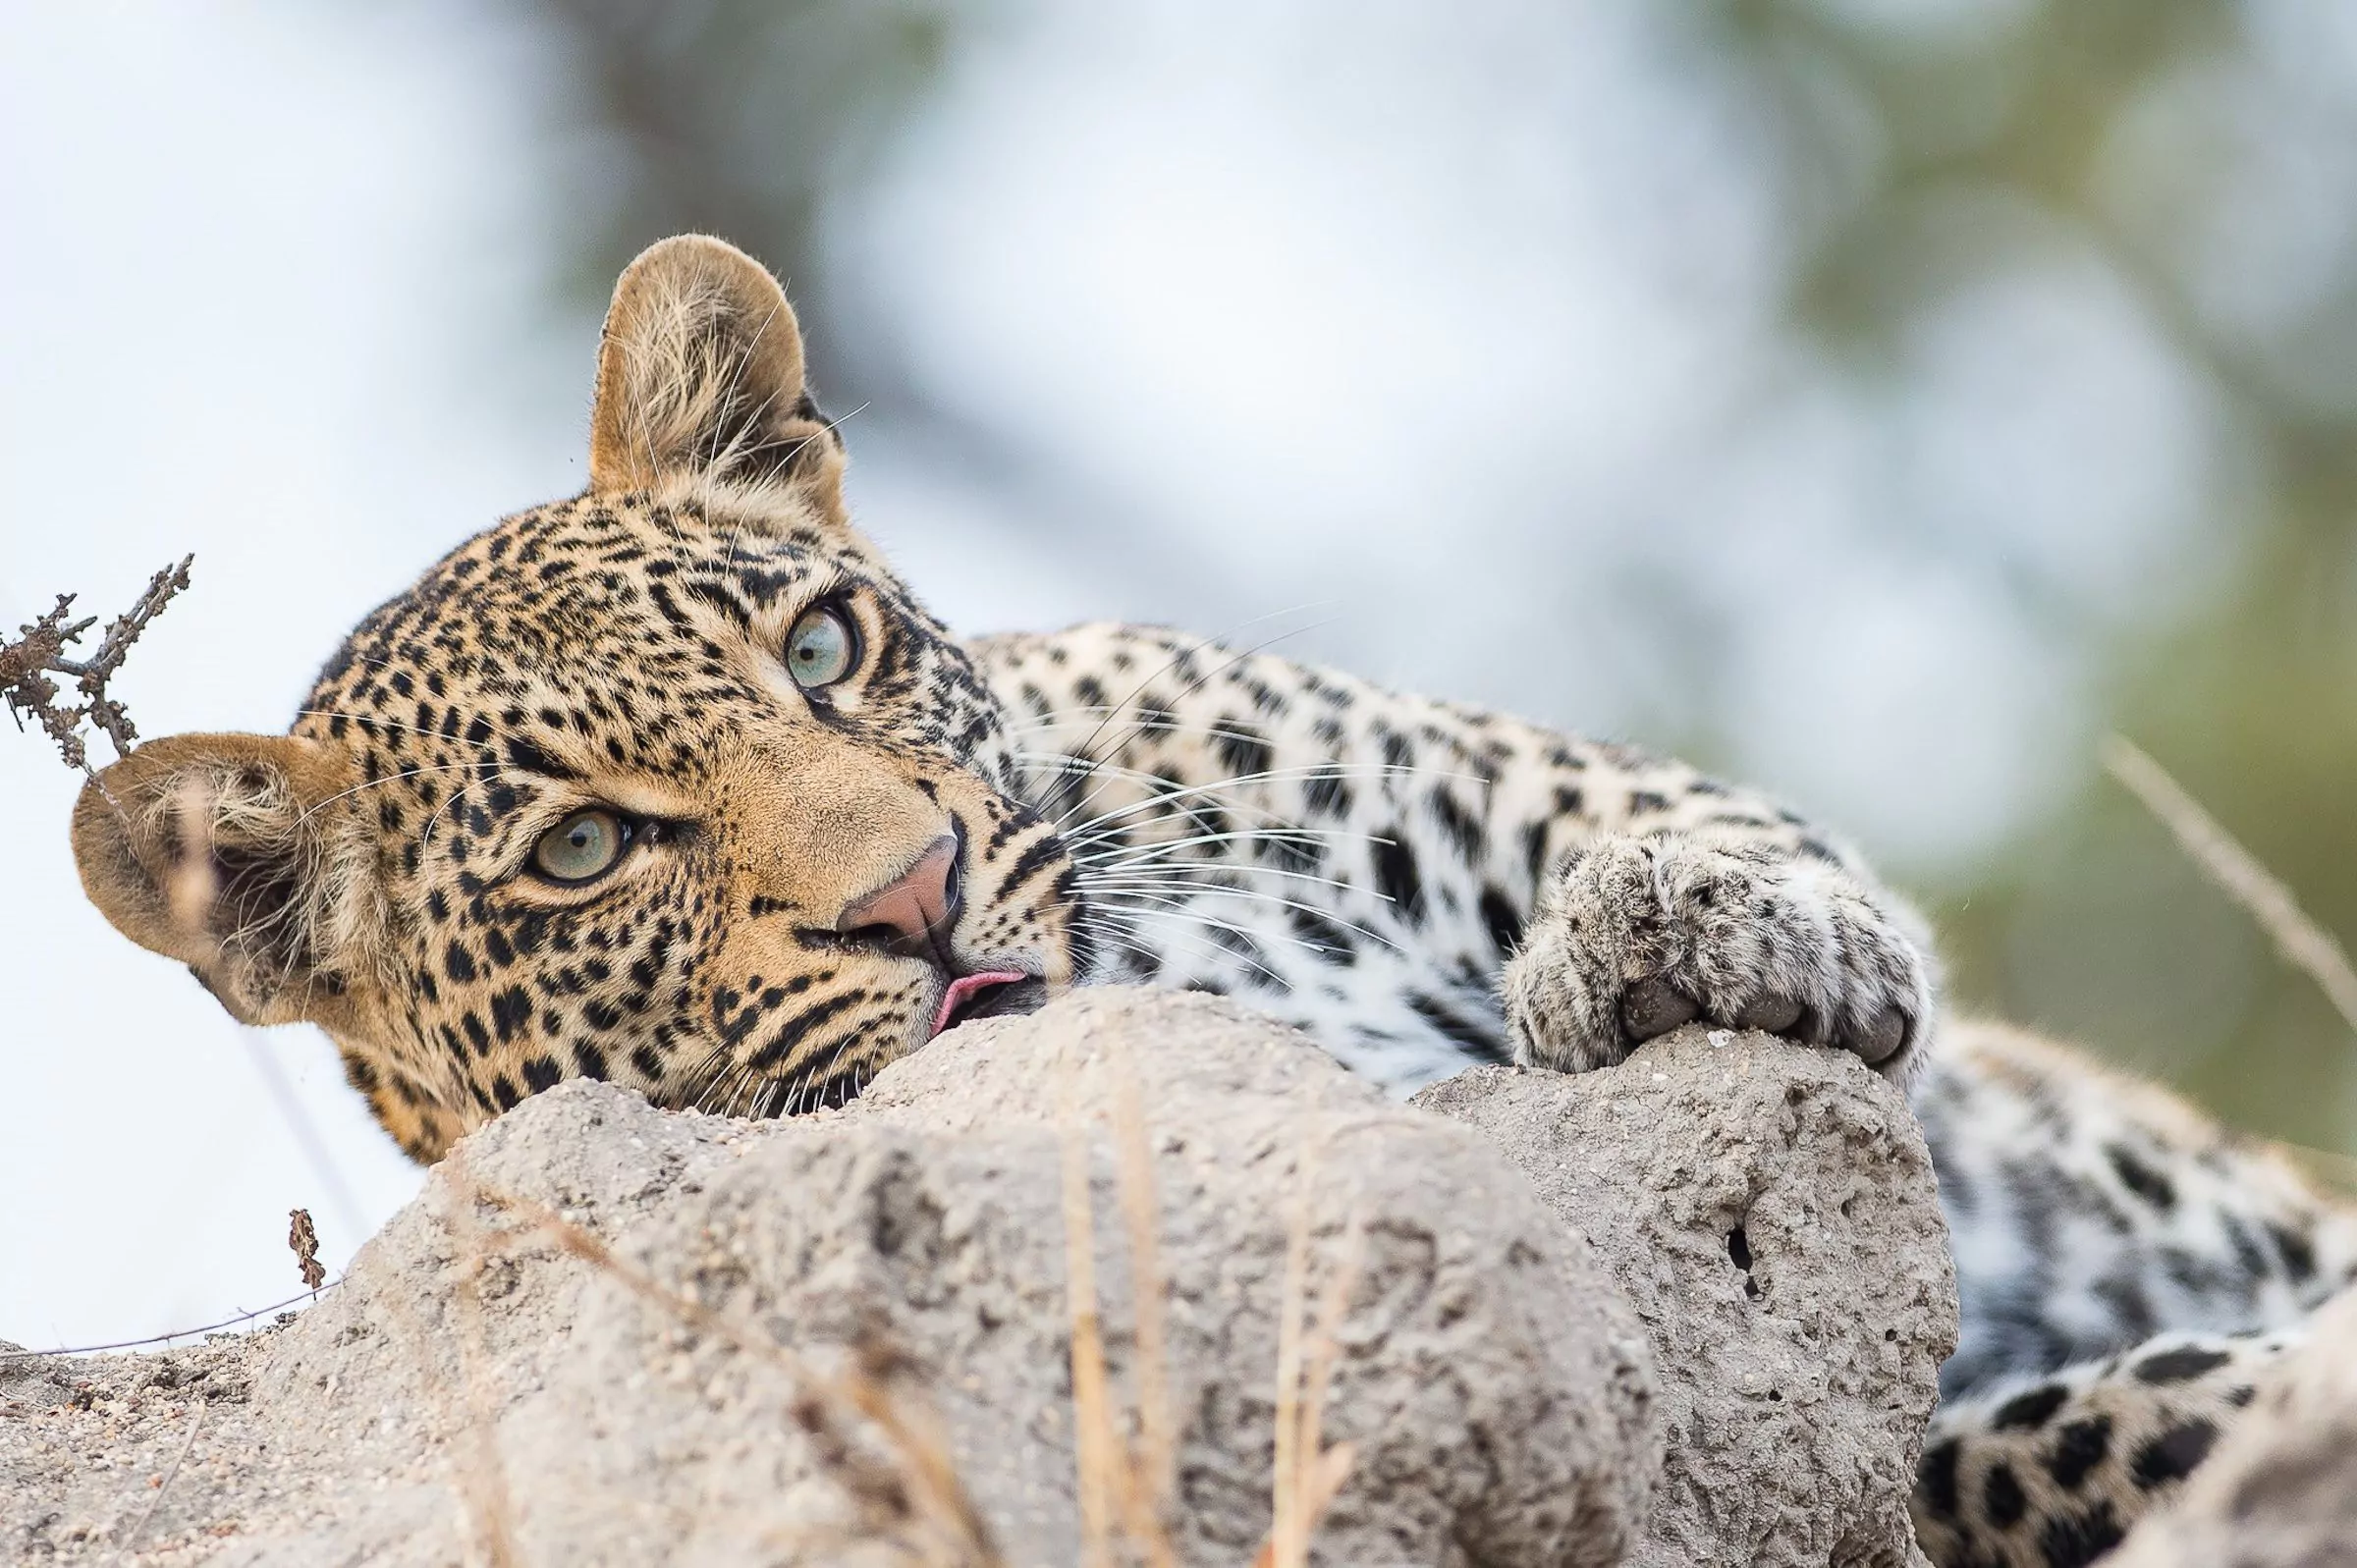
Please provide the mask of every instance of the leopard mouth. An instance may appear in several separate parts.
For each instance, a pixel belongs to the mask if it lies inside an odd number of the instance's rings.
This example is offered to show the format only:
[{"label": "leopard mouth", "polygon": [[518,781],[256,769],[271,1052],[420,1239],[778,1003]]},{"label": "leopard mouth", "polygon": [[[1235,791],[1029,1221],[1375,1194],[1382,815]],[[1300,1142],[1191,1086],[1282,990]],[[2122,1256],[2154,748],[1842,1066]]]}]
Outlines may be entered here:
[{"label": "leopard mouth", "polygon": [[[1047,999],[1047,985],[1041,977],[1014,970],[988,970],[950,977],[936,1010],[928,1040],[973,1018],[1030,1013],[1043,1005]],[[842,1070],[813,1085],[793,1077],[778,1081],[795,1085],[791,1093],[755,1095],[751,1115],[756,1118],[799,1114],[818,1109],[840,1109],[862,1096],[876,1069],[871,1062]]]},{"label": "leopard mouth", "polygon": [[973,1018],[1021,1014],[1037,1010],[1046,1000],[1046,983],[1037,976],[1010,970],[984,970],[952,978],[938,1005],[929,1039]]}]

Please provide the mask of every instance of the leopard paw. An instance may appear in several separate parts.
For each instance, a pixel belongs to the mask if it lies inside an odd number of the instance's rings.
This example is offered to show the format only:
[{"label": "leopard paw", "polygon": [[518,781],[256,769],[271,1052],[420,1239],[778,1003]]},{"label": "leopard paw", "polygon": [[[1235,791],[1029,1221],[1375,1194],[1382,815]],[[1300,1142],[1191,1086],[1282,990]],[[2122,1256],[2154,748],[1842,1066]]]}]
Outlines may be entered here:
[{"label": "leopard paw", "polygon": [[1543,890],[1523,946],[1505,971],[1505,1000],[1519,1061],[1572,1071],[1613,1064],[1647,1040],[1692,1021],[1763,1031],[1850,1052],[1895,1081],[1904,1081],[1920,1058],[1933,1016],[1932,965],[1901,905],[1836,861],[1778,843],[1707,833],[1603,839],[1557,869]]}]

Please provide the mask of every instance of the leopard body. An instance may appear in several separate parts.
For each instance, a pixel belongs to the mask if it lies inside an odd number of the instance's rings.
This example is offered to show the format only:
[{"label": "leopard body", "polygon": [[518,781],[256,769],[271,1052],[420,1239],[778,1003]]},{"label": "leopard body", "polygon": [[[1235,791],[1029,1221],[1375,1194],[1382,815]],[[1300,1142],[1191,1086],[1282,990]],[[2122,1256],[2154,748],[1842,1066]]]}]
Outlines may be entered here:
[{"label": "leopard body", "polygon": [[[659,1104],[764,1116],[840,1103],[968,1006],[1017,1008],[1069,985],[1127,981],[1223,991],[1302,1027],[1351,1067],[1402,1093],[1478,1061],[1593,1069],[1688,1018],[1766,1029],[1857,1055],[1913,1094],[1937,1164],[1958,1263],[1963,1325],[1917,1490],[1920,1533],[1942,1563],[2085,1562],[2191,1469],[2251,1375],[2357,1267],[2353,1222],[2287,1172],[2156,1091],[2123,1087],[2066,1051],[1941,1017],[1928,933],[1847,844],[1759,792],[1665,758],[1162,629],[1108,624],[962,642],[932,617],[849,520],[840,439],[809,400],[793,314],[765,272],[716,241],[658,245],[624,277],[602,351],[588,491],[507,519],[457,549],[352,633],[286,736],[177,736],[143,745],[85,791],[75,828],[85,886],[128,935],[184,961],[242,1019],[320,1023],[386,1129],[420,1161],[534,1091],[582,1073],[631,1085]],[[550,838],[589,819],[628,844],[591,878],[543,876]],[[850,650],[845,676],[804,683],[785,657],[819,616]]]}]

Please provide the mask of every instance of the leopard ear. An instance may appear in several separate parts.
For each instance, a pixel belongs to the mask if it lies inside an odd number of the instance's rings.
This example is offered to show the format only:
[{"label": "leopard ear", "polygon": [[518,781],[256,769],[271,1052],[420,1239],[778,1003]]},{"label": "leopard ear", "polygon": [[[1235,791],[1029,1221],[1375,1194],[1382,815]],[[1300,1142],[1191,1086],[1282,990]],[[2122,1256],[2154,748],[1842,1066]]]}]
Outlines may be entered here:
[{"label": "leopard ear", "polygon": [[85,892],[118,930],[144,947],[184,962],[235,1017],[251,1025],[313,1020],[336,1030],[356,1023],[354,956],[381,946],[382,897],[364,823],[349,803],[356,778],[349,757],[309,739],[240,734],[189,734],[148,741],[86,784],[74,811],[73,843]]},{"label": "leopard ear", "polygon": [[803,344],[795,316],[776,279],[743,251],[709,236],[687,235],[661,241],[640,254],[620,278],[603,331],[592,431],[590,477],[593,492],[649,489],[673,479],[708,479],[740,484],[783,484],[805,494],[828,520],[842,521],[840,441],[818,410],[805,382]]}]

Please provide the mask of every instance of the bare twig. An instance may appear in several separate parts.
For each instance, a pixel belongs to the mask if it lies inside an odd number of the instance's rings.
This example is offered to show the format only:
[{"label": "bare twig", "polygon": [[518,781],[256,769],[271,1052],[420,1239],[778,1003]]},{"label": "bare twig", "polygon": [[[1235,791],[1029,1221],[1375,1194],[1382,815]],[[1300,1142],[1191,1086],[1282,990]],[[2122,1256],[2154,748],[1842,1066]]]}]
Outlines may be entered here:
[{"label": "bare twig", "polygon": [[2271,938],[2283,960],[2316,982],[2352,1031],[2357,1031],[2357,972],[2334,938],[2300,908],[2291,891],[2237,841],[2149,755],[2115,733],[2103,740],[2100,754],[2106,768],[2174,835],[2188,855],[2227,896],[2243,908]]},{"label": "bare twig", "polygon": [[[107,689],[130,648],[178,592],[189,586],[192,556],[156,573],[132,609],[109,623],[88,659],[70,659],[64,651],[96,623],[96,617],[68,621],[76,595],[60,595],[51,611],[21,626],[17,640],[0,639],[0,696],[21,728],[28,714],[58,746],[68,767],[90,772],[82,727],[86,720],[106,733],[119,759],[135,748],[138,734],[122,703]],[[63,691],[53,675],[71,678],[82,701],[70,707],[61,703]]]}]

